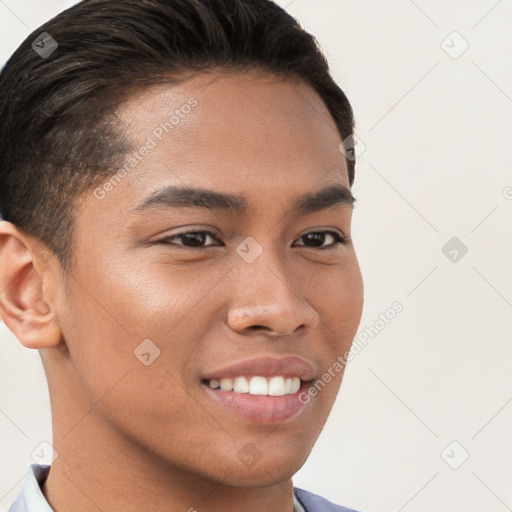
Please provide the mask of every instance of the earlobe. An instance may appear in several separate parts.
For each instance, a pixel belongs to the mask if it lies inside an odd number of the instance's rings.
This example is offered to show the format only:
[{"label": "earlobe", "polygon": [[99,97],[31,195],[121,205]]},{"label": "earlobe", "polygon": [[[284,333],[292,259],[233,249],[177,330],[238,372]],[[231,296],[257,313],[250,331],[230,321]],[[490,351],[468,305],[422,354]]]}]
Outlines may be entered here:
[{"label": "earlobe", "polygon": [[62,338],[60,329],[56,318],[56,312],[50,296],[51,269],[40,262],[35,263],[36,254],[29,248],[35,244],[32,238],[22,232],[11,223],[6,221],[0,221],[0,315],[7,326],[25,347],[38,349],[51,347],[59,344]]}]

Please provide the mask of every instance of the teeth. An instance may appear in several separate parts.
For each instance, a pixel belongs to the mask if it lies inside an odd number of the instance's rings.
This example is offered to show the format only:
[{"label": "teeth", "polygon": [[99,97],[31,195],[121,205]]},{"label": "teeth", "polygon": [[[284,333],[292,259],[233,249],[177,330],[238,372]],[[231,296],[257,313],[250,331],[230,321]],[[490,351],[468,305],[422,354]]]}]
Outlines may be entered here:
[{"label": "teeth", "polygon": [[219,381],[215,379],[211,379],[209,383],[209,385],[210,387],[216,389],[214,388],[219,388],[220,384],[220,382]]},{"label": "teeth", "polygon": [[233,391],[234,391],[238,393],[248,393],[249,391],[249,384],[246,378],[244,377],[238,377],[234,379]]},{"label": "teeth", "polygon": [[258,395],[281,396],[296,393],[299,389],[301,385],[301,381],[299,377],[287,378],[280,376],[275,376],[268,379],[261,376],[253,376],[251,379],[241,376],[234,379],[227,378],[211,379],[208,383],[209,387],[215,389],[219,389],[223,391],[233,391],[237,393],[248,393],[252,395]]},{"label": "teeth", "polygon": [[301,383],[300,379],[296,377],[294,377],[291,382],[291,386],[290,393],[295,393],[299,390]]},{"label": "teeth", "polygon": [[282,377],[276,376],[278,377],[272,377],[269,382],[268,387],[268,394],[271,396],[281,396],[286,394],[285,383],[285,379]]},{"label": "teeth", "polygon": [[231,379],[227,378],[223,378],[221,379],[220,380],[220,389],[224,391],[231,391],[233,388],[233,382]]},{"label": "teeth", "polygon": [[266,378],[257,376],[251,378],[249,385],[249,393],[253,395],[268,395],[268,384]]}]

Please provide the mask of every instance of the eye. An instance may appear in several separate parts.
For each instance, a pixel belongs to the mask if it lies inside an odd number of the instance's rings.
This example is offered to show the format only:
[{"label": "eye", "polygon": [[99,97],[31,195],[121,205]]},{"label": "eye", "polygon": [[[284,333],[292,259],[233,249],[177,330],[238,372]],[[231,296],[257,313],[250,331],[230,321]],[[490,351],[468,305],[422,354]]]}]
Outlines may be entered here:
[{"label": "eye", "polygon": [[[156,243],[182,246],[188,248],[204,248],[221,245],[219,243],[215,244],[204,244],[210,238],[215,241],[220,242],[215,233],[207,230],[193,230],[166,237]],[[334,231],[320,231],[318,232],[312,232],[301,236],[298,240],[304,239],[306,243],[298,244],[298,246],[302,246],[310,248],[329,249],[335,248],[336,245],[349,243],[350,238],[341,235]],[[324,246],[325,241],[331,239],[334,241]],[[175,240],[179,240],[183,243],[176,243]]]},{"label": "eye", "polygon": [[[341,235],[334,231],[320,231],[318,232],[312,232],[301,236],[298,240],[304,239],[308,243],[302,244],[298,244],[310,248],[333,249],[339,244],[346,244],[350,239],[347,237]],[[327,245],[323,245],[324,243],[329,237],[335,241]],[[310,243],[312,245],[307,245]]]},{"label": "eye", "polygon": [[[215,233],[205,230],[197,230],[195,231],[189,231],[167,237],[157,241],[157,243],[167,244],[174,245],[181,245],[188,248],[202,248],[214,246],[219,244],[204,245],[205,241],[209,238],[214,240],[219,241]],[[184,243],[180,244],[177,244],[172,241],[179,239]]]}]

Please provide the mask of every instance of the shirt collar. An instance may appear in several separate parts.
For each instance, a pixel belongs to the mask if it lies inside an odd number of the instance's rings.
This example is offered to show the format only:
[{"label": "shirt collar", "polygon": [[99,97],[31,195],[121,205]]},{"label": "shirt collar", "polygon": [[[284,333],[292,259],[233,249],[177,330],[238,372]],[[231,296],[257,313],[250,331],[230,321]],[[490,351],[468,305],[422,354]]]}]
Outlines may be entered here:
[{"label": "shirt collar", "polygon": [[19,494],[7,512],[53,512],[42,492],[41,488],[46,480],[50,469],[50,465],[45,465],[31,464],[28,468],[23,480],[22,488]]},{"label": "shirt collar", "polygon": [[298,499],[295,492],[295,488],[294,490],[293,495],[293,512],[307,512],[301,503]]}]

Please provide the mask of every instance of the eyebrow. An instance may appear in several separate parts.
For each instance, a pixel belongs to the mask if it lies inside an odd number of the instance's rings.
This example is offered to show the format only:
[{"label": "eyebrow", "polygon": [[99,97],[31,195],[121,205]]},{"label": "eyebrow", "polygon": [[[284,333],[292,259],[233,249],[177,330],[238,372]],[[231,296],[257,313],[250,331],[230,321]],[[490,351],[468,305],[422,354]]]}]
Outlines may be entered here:
[{"label": "eyebrow", "polygon": [[[189,186],[166,186],[155,191],[132,210],[136,212],[162,207],[176,208],[185,207],[194,207],[232,211],[242,214],[248,210],[248,204],[244,196],[218,192]],[[317,191],[307,193],[293,200],[289,207],[297,215],[305,215],[319,211],[339,205],[349,205],[352,209],[356,200],[349,189],[343,185],[332,185]]]}]

